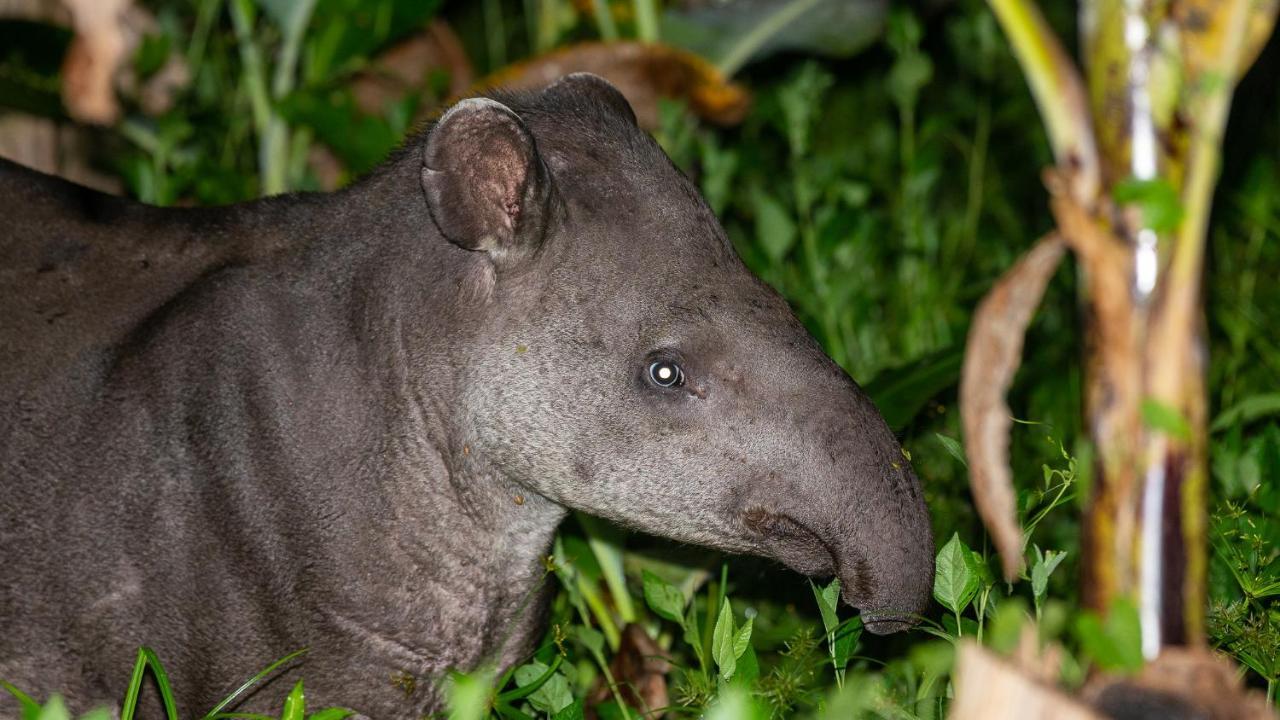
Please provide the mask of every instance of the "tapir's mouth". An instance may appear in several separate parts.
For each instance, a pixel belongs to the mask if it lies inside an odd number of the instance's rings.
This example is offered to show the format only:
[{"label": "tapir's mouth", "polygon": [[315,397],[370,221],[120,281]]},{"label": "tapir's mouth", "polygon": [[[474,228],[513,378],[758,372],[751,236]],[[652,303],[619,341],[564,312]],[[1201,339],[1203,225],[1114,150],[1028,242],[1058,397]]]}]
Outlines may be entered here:
[{"label": "tapir's mouth", "polygon": [[787,515],[772,512],[760,507],[751,507],[741,515],[744,526],[763,541],[763,553],[781,562],[797,572],[807,576],[829,576],[835,573],[835,556],[827,542],[818,534],[799,521]]},{"label": "tapir's mouth", "polygon": [[867,631],[877,635],[886,635],[908,630],[917,622],[918,618],[903,614],[862,613],[863,625]]},{"label": "tapir's mouth", "polygon": [[776,513],[757,506],[746,509],[741,516],[743,525],[760,539],[762,553],[783,563],[797,572],[810,577],[840,577],[842,599],[848,605],[860,610],[864,627],[870,634],[883,635],[903,631],[915,625],[919,617],[909,612],[887,609],[878,601],[869,565],[857,552],[825,538],[802,522],[787,514]]}]

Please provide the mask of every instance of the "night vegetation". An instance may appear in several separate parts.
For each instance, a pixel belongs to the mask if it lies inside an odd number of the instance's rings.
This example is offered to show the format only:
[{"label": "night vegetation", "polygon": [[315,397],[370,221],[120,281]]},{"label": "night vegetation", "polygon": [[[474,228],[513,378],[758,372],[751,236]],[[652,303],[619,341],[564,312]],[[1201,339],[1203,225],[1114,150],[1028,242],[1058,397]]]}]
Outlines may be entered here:
[{"label": "night vegetation", "polygon": [[[1084,510],[1099,466],[1087,421],[1082,276],[1074,262],[1059,266],[1032,321],[1008,402],[1014,418],[1009,450],[1024,569],[1008,583],[971,497],[957,390],[973,310],[1004,271],[1056,224],[1041,177],[1056,157],[1024,75],[991,8],[977,0],[931,3],[837,2],[778,0],[744,15],[725,9],[694,22],[678,2],[534,0],[436,3],[424,0],[154,0],[142,3],[154,19],[126,60],[130,81],[98,125],[70,121],[79,111],[63,95],[62,59],[72,35],[47,18],[0,19],[0,117],[49,117],[81,134],[75,152],[98,183],[154,204],[221,204],[274,193],[337,187],[372,167],[449,98],[473,81],[520,79],[529,59],[585,41],[669,41],[705,57],[709,64],[644,56],[639,66],[669,73],[671,61],[693,74],[640,113],[671,157],[702,189],[748,266],[781,292],[831,356],[864,386],[900,437],[924,485],[938,547],[934,610],[911,632],[885,638],[862,634],[857,616],[837,603],[837,586],[810,582],[767,562],[681,548],[579,515],[566,524],[546,561],[545,581],[557,588],[546,639],[528,661],[499,675],[482,669],[453,677],[451,717],[641,718],[640,706],[676,717],[940,718],[949,713],[958,643],[970,639],[998,653],[1012,653],[1029,622],[1040,645],[1061,649],[1055,677],[1067,691],[1080,691],[1094,670],[1132,674],[1144,665],[1138,606],[1122,597],[1101,613],[1082,596]],[[1206,641],[1241,666],[1245,681],[1276,708],[1280,667],[1280,284],[1280,46],[1271,41],[1242,80],[1225,134],[1222,174],[1213,200],[1204,283],[1206,479]],[[416,38],[433,18],[456,31],[461,58],[436,44],[429,70],[397,78],[386,49]],[[343,711],[306,709],[304,661],[258,692],[280,697],[281,718],[342,718]],[[1178,223],[1184,208],[1158,186],[1129,183],[1113,187],[1116,202],[1138,205],[1153,223]],[[0,714],[52,720],[69,716],[58,698],[31,698],[6,685],[17,702],[0,702]],[[1158,403],[1147,403],[1142,414],[1147,425],[1177,437],[1186,418]],[[1074,7],[1054,2],[1048,20],[1062,38],[1076,38]],[[142,650],[134,685],[163,677],[163,659]],[[844,24],[823,32],[789,18],[822,11]],[[387,678],[412,693],[413,678]],[[234,717],[232,701],[210,717]],[[247,679],[225,678],[228,692]]]}]

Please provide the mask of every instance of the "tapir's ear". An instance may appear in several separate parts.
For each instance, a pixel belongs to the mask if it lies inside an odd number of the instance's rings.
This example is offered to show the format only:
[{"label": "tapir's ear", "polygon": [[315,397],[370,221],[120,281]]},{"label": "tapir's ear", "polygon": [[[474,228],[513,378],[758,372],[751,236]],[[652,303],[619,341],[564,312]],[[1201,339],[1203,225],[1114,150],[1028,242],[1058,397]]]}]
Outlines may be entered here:
[{"label": "tapir's ear", "polygon": [[534,139],[518,116],[502,103],[484,97],[463,100],[444,114],[429,133],[424,150],[422,180],[431,216],[447,239],[464,248],[487,253],[500,268],[527,256],[541,244],[551,193],[551,179],[538,153]]},{"label": "tapir's ear", "polygon": [[547,87],[545,93],[553,95],[560,95],[560,105],[570,104],[573,100],[585,100],[610,109],[615,114],[626,119],[633,125],[637,124],[633,108],[622,92],[605,78],[589,72],[575,72],[562,77]]}]

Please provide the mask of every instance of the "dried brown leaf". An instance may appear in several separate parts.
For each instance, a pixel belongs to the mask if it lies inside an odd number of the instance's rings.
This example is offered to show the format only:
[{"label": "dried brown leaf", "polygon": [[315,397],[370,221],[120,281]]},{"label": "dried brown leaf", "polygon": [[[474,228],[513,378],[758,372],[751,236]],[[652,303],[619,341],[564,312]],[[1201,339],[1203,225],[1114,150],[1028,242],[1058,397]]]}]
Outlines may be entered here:
[{"label": "dried brown leaf", "polygon": [[475,80],[473,67],[460,40],[447,22],[436,18],[421,31],[417,32],[377,55],[353,80],[351,87],[357,106],[366,114],[379,114],[384,112],[389,104],[400,100],[410,93],[424,91],[434,71],[444,71],[449,79],[448,95],[462,95]]},{"label": "dried brown leaf", "polygon": [[588,42],[569,46],[511,66],[483,79],[479,84],[479,88],[537,89],[548,85],[566,75],[576,72],[589,72],[602,76],[617,87],[631,104],[641,125],[647,129],[656,129],[658,122],[658,102],[660,98],[677,98],[687,101],[690,108],[702,118],[716,124],[731,125],[741,121],[750,105],[750,97],[744,88],[727,80],[714,66],[695,54],[665,45],[634,42]]},{"label": "dried brown leaf", "polygon": [[1023,565],[1023,537],[1016,516],[1015,496],[1008,461],[1008,449],[1011,412],[1003,398],[1019,365],[1025,330],[1038,305],[1048,282],[1063,257],[1065,246],[1059,235],[1051,234],[1042,239],[1000,279],[979,305],[974,315],[967,341],[960,388],[960,399],[966,450],[970,465],[970,481],[975,503],[1000,555],[1005,579],[1011,581],[1019,575]]},{"label": "dried brown leaf", "polygon": [[[623,630],[618,650],[610,661],[610,671],[625,702],[643,713],[647,717],[658,717],[670,704],[666,678],[672,667],[666,659],[666,654],[641,625],[630,623]],[[612,692],[602,677],[588,699],[589,713],[594,714],[594,706],[613,698]]]},{"label": "dried brown leaf", "polygon": [[1028,675],[991,652],[970,641],[961,644],[958,654],[954,683],[955,693],[949,716],[951,720],[1103,720],[1101,716],[1055,687]]},{"label": "dried brown leaf", "polygon": [[95,124],[111,124],[119,118],[120,110],[115,94],[114,83],[117,70],[126,59],[130,48],[126,30],[125,19],[131,0],[63,0],[64,5],[70,10],[75,35],[63,63],[63,99],[69,114],[77,120]]}]

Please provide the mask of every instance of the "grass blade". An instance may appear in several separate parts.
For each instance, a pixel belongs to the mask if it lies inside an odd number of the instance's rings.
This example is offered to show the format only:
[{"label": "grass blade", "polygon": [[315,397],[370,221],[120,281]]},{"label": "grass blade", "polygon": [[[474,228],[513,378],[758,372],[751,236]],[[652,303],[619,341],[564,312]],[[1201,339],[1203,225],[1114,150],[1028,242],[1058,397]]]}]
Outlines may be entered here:
[{"label": "grass blade", "polygon": [[220,702],[204,716],[204,720],[214,720],[224,708],[230,705],[238,698],[268,675],[283,665],[301,656],[307,652],[309,648],[303,648],[277,660],[248,680]]},{"label": "grass blade", "polygon": [[32,720],[39,715],[41,708],[39,703],[13,685],[6,681],[0,679],[0,686],[16,699],[22,708],[22,716],[23,720]]},{"label": "grass blade", "polygon": [[121,720],[132,720],[135,712],[147,666],[150,666],[157,685],[168,720],[179,720],[168,677],[154,650],[146,646],[139,648],[121,714]]}]

